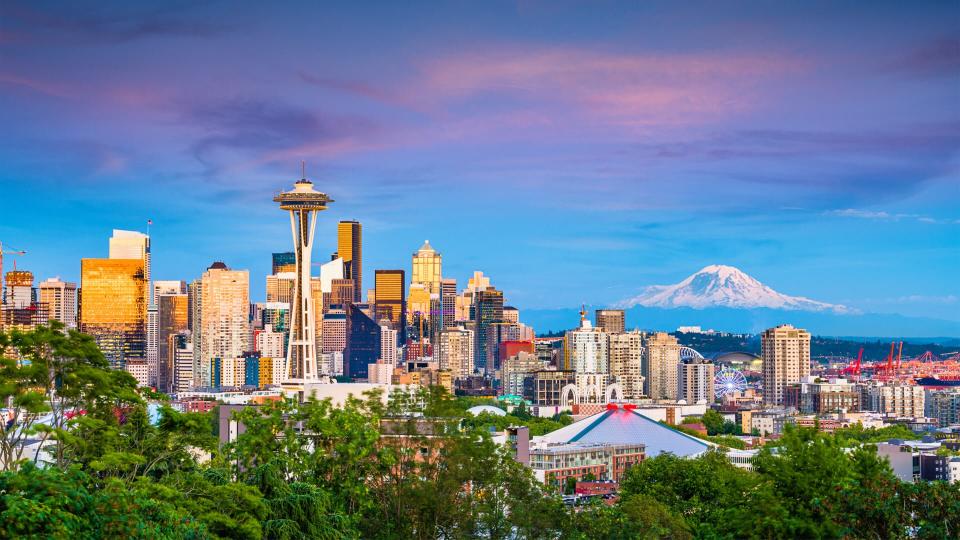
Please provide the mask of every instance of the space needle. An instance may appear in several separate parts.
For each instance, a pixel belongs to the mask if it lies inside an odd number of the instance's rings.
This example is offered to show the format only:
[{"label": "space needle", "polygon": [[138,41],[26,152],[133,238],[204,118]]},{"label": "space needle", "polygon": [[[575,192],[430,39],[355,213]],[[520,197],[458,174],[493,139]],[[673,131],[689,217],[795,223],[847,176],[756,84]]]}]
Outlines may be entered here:
[{"label": "space needle", "polygon": [[280,209],[289,212],[294,245],[296,274],[290,314],[289,340],[287,354],[287,376],[291,382],[306,382],[318,379],[317,353],[315,340],[316,318],[312,297],[311,282],[311,257],[315,231],[317,213],[326,209],[328,203],[335,202],[325,194],[314,189],[313,183],[305,178],[305,165],[302,164],[302,178],[295,183],[292,190],[278,193],[272,200],[280,204]]}]

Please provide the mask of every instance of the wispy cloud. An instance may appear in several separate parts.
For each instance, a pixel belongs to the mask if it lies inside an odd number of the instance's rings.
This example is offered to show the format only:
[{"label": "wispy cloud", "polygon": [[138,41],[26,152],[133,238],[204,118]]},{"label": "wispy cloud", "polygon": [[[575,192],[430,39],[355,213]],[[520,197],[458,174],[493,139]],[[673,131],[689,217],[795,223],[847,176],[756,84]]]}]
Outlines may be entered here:
[{"label": "wispy cloud", "polygon": [[[221,152],[241,152],[245,159],[240,161],[270,162],[294,149],[300,149],[301,157],[315,154],[319,148],[334,149],[346,149],[357,136],[370,135],[377,129],[374,123],[361,117],[327,114],[277,101],[261,99],[247,99],[189,104],[182,109],[182,120],[191,126],[200,128],[203,134],[192,146],[193,155],[213,173],[218,170],[218,158]],[[237,164],[235,155],[230,159]]]},{"label": "wispy cloud", "polygon": [[866,210],[860,209],[849,208],[845,209],[832,210],[825,213],[828,215],[861,219],[891,221],[912,220],[924,223],[935,224],[960,224],[960,219],[940,219],[918,214],[900,213],[892,213],[880,210]]}]

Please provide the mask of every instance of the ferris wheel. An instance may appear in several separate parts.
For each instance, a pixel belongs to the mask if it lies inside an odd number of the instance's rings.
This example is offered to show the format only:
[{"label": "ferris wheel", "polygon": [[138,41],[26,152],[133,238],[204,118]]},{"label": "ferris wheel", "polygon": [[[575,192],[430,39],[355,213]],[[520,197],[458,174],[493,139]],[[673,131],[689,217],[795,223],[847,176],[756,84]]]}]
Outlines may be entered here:
[{"label": "ferris wheel", "polygon": [[746,379],[741,371],[732,368],[724,367],[715,376],[714,386],[716,396],[720,397],[733,392],[743,392],[747,387],[747,383]]}]

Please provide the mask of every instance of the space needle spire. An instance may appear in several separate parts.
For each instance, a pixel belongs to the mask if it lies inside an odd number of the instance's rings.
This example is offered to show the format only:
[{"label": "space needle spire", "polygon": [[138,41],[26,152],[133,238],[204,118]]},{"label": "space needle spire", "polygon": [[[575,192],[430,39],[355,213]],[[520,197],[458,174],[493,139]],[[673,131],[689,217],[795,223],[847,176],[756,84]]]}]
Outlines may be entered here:
[{"label": "space needle spire", "polygon": [[272,200],[280,204],[280,209],[289,212],[294,245],[296,274],[290,312],[289,340],[287,354],[287,376],[290,381],[304,382],[318,379],[318,372],[316,341],[316,315],[312,298],[311,277],[311,258],[317,217],[317,213],[326,209],[327,203],[335,202],[325,194],[314,189],[313,183],[306,179],[304,163],[302,163],[302,178],[295,183],[292,190],[278,193]]}]

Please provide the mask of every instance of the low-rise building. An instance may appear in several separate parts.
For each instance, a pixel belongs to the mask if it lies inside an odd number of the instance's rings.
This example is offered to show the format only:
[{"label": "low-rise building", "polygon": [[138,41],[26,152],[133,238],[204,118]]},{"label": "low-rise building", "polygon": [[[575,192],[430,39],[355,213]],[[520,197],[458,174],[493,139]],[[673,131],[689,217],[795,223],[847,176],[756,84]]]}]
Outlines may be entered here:
[{"label": "low-rise building", "polygon": [[783,389],[783,402],[785,407],[795,408],[802,414],[818,414],[834,413],[844,411],[858,411],[860,407],[860,394],[859,389],[844,379],[834,379],[826,381],[813,376],[804,376],[800,382],[786,385]]},{"label": "low-rise building", "polygon": [[573,442],[533,446],[530,450],[530,465],[536,478],[545,484],[561,490],[571,478],[577,481],[589,479],[602,481],[611,480],[618,482],[628,468],[644,459],[645,448],[643,444],[615,444]]}]

